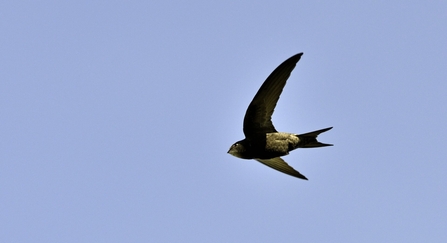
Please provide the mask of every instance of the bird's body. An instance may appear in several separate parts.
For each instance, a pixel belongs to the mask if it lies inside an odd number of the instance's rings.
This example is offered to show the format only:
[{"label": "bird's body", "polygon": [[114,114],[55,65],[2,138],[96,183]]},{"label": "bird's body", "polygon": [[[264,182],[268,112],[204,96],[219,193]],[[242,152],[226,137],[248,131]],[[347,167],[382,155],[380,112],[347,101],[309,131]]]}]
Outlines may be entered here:
[{"label": "bird's body", "polygon": [[318,142],[316,138],[321,133],[330,130],[332,127],[298,135],[293,133],[277,132],[271,121],[271,116],[281,93],[289,76],[302,54],[302,53],[293,56],[285,61],[273,71],[261,87],[248,107],[244,120],[244,131],[246,138],[233,144],[228,152],[233,156],[244,159],[254,159],[272,168],[287,174],[303,179],[308,179],[291,167],[283,160],[279,157],[286,155],[291,151],[298,148],[311,148],[316,147],[331,146],[331,145]]}]

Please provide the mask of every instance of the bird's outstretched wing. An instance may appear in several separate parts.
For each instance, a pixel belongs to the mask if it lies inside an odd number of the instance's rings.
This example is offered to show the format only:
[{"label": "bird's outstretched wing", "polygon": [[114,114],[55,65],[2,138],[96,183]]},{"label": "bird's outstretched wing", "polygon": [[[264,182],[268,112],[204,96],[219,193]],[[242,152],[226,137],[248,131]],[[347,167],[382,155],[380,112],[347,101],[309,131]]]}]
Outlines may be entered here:
[{"label": "bird's outstretched wing", "polygon": [[274,169],[284,173],[301,179],[308,180],[306,177],[287,164],[284,160],[279,157],[275,157],[277,158],[267,159],[257,159],[259,162]]},{"label": "bird's outstretched wing", "polygon": [[268,77],[260,88],[247,109],[244,119],[243,131],[246,137],[252,137],[261,134],[271,132],[277,132],[273,125],[271,119],[274,109],[281,93],[293,69],[295,68],[296,64],[300,59],[303,53],[299,53],[291,57],[278,66]]}]

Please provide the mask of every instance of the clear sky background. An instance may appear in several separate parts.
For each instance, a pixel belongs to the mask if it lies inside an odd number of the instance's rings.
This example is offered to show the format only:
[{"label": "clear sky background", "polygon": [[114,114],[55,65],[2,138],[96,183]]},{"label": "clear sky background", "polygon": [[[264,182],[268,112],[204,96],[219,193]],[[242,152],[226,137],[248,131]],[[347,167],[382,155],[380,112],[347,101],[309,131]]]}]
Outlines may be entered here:
[{"label": "clear sky background", "polygon": [[[447,236],[447,18],[447,1],[182,1],[157,0],[153,1],[2,1],[0,9],[0,242],[420,242],[447,242]],[[243,138],[242,123],[246,108],[266,77],[283,61],[298,52],[305,53],[290,77],[273,116],[274,125],[279,131],[302,133],[333,126],[332,130],[320,136],[320,140],[336,146],[316,149],[298,149],[284,159],[307,177],[309,181],[300,180],[273,170],[255,161],[238,159],[226,153],[232,143]]]}]

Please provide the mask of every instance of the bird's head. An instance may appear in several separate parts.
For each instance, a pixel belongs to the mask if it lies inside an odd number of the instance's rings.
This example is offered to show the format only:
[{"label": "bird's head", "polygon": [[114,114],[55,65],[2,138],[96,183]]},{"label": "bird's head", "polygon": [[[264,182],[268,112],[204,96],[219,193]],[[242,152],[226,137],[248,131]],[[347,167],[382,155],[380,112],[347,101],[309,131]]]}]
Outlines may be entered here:
[{"label": "bird's head", "polygon": [[237,142],[232,145],[227,153],[228,153],[236,157],[244,159],[248,159],[247,155],[246,140],[242,140]]}]

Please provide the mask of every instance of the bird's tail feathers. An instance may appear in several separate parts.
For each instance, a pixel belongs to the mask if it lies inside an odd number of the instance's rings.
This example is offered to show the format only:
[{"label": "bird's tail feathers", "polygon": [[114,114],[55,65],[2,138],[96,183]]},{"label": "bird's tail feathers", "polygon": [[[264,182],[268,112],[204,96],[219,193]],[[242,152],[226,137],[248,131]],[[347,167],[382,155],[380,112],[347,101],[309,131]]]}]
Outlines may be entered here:
[{"label": "bird's tail feathers", "polygon": [[311,132],[303,134],[297,135],[300,139],[301,146],[299,147],[306,148],[324,147],[327,146],[334,146],[331,144],[327,144],[317,141],[317,136],[321,133],[325,132],[331,129],[332,129],[332,127],[328,127],[330,128],[327,128]]}]

